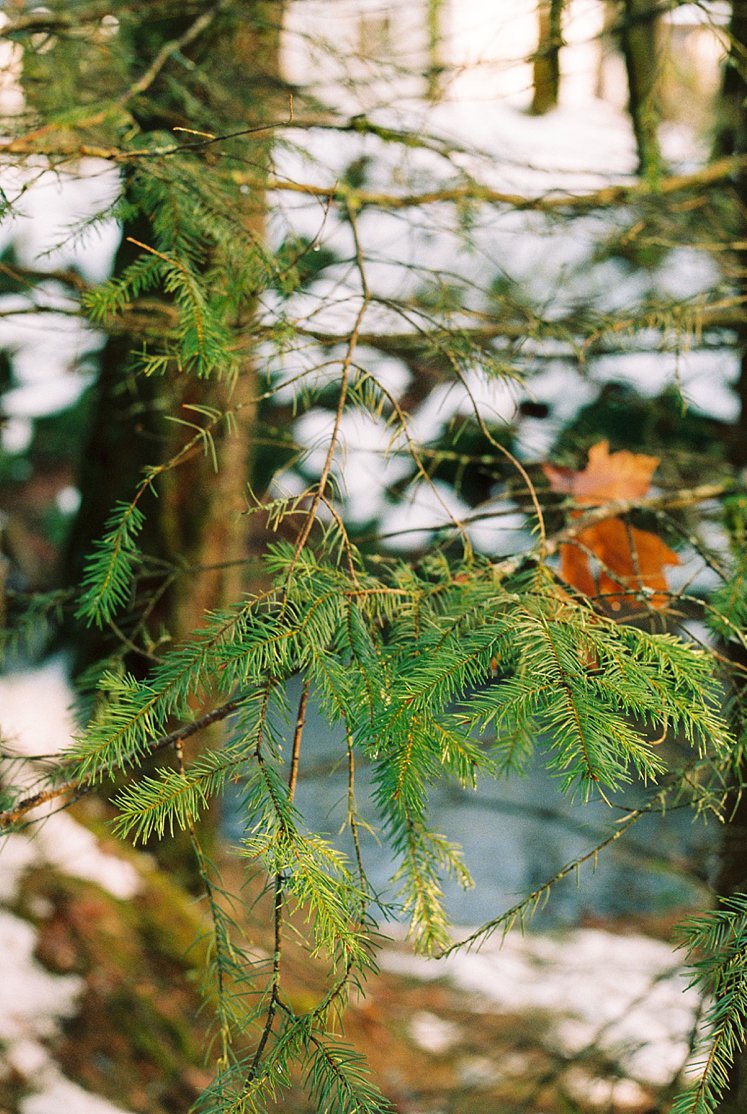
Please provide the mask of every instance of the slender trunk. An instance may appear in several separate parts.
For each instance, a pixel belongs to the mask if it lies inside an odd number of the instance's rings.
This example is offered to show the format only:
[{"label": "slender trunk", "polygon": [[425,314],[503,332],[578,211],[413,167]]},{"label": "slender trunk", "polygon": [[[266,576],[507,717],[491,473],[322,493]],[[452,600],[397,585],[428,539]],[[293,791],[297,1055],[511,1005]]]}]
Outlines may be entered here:
[{"label": "slender trunk", "polygon": [[562,44],[562,19],[564,0],[541,0],[538,6],[539,34],[538,47],[534,57],[533,68],[533,98],[530,112],[535,115],[542,115],[557,106],[559,97],[560,83],[560,51]]},{"label": "slender trunk", "polygon": [[[143,346],[141,335],[113,335],[103,349],[93,417],[80,480],[81,508],[71,535],[68,556],[68,580],[78,582],[87,557],[115,502],[132,498],[144,467],[172,459],[195,432],[166,418],[198,422],[203,411],[233,411],[233,420],[220,426],[214,436],[215,453],[197,451],[158,481],[156,497],[147,496],[142,505],[146,513],[144,548],[157,567],[178,570],[137,636],[144,652],[127,654],[128,666],[140,674],[146,671],[162,637],[176,643],[202,622],[205,612],[221,607],[240,596],[246,547],[247,518],[242,515],[252,458],[252,432],[256,417],[256,371],[250,354],[233,383],[215,376],[207,380],[177,374],[147,378],[137,373],[136,351]],[[229,103],[215,105],[216,127],[225,119],[227,129],[272,118],[277,108],[280,5],[277,0],[246,0],[234,21],[198,46],[237,70],[237,81]],[[154,85],[136,118],[144,133],[168,126],[191,126],[170,103],[165,86]],[[78,670],[100,659],[117,643],[118,633],[92,630],[75,632],[75,651]],[[136,44],[135,57],[149,58],[184,31],[195,16],[149,25],[146,44]],[[235,195],[247,243],[261,241],[264,233],[264,198],[256,188],[250,198]],[[125,230],[115,264],[115,275],[132,262],[141,250],[130,242],[153,243],[148,216],[138,216]],[[250,330],[254,307],[247,305],[232,325],[238,344]],[[252,162],[262,163],[261,141],[252,146]],[[221,174],[219,163],[206,162],[205,174]]]},{"label": "slender trunk", "polygon": [[442,28],[444,4],[444,0],[427,0],[426,15],[427,45],[426,96],[429,101],[434,103],[440,101],[442,94],[442,79],[444,68],[441,52],[443,37]]},{"label": "slender trunk", "polygon": [[661,59],[659,39],[660,31],[656,7],[652,0],[623,0],[620,28],[620,42],[626,68],[628,83],[628,107],[636,142],[639,174],[654,180],[662,173],[662,159],[658,136],[660,113],[658,90]]},{"label": "slender trunk", "polygon": [[[716,155],[747,154],[747,0],[733,0],[730,30],[730,52],[723,78],[721,100],[722,114],[716,144]],[[716,891],[723,896],[747,892],[747,794],[735,793],[727,815],[728,823],[723,827],[716,880]],[[730,458],[736,469],[747,467],[747,320],[737,328],[737,343],[740,356],[740,373],[736,388],[740,403],[740,414],[730,441]],[[726,1094],[720,1108],[726,1114],[742,1114],[747,1108],[747,1050],[743,1049],[735,1059]],[[747,171],[741,170],[735,174],[732,185],[736,193],[732,234],[736,243],[744,243],[747,238]],[[733,255],[735,287],[740,294],[747,295],[747,252],[738,249]],[[743,738],[747,729],[746,713],[747,691],[741,691],[736,706],[734,731]],[[729,649],[732,658],[742,667],[747,666],[747,656],[731,643]],[[747,779],[747,770],[742,769],[741,780]]]}]

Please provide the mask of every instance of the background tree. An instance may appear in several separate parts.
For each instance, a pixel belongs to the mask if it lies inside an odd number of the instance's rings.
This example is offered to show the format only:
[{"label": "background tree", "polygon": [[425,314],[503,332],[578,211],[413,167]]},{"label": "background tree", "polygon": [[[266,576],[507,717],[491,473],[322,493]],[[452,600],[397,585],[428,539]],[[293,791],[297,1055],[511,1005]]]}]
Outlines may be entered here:
[{"label": "background tree", "polygon": [[534,86],[532,109],[534,113],[541,114],[556,106],[558,102],[560,86],[560,51],[562,44],[562,22],[563,4],[562,0],[552,0],[552,2],[540,4],[538,8],[538,48],[534,63]]},{"label": "background tree", "polygon": [[[211,915],[219,1036],[214,1076],[201,1110],[260,1110],[289,1082],[289,1064],[301,1063],[312,1100],[320,1109],[381,1111],[386,1106],[337,1032],[335,1016],[374,963],[374,915],[396,902],[420,948],[440,955],[451,948],[441,891],[444,872],[469,882],[464,864],[429,816],[428,788],[442,776],[468,787],[477,776],[524,770],[540,739],[563,788],[584,798],[614,793],[636,778],[652,786],[624,823],[677,800],[729,817],[724,801],[741,787],[741,738],[721,706],[724,688],[740,703],[739,658],[697,643],[697,618],[730,644],[743,645],[742,496],[732,444],[740,432],[685,407],[679,366],[688,350],[709,354],[741,343],[742,318],[739,143],[693,172],[664,175],[647,46],[661,6],[625,4],[619,15],[641,178],[563,192],[540,176],[518,190],[500,181],[509,171],[412,114],[433,48],[434,7],[344,12],[322,82],[280,80],[278,36],[303,37],[309,75],[330,36],[304,19],[303,4],[190,2],[177,19],[159,5],[85,4],[18,13],[2,34],[23,47],[25,105],[3,157],[74,177],[82,156],[116,168],[120,186],[93,223],[116,215],[125,233],[111,280],[93,286],[74,273],[53,276],[105,333],[79,512],[69,545],[73,569],[89,554],[74,605],[78,645],[104,630],[112,648],[98,658],[99,686],[91,717],[46,794],[62,800],[127,773],[117,797],[118,831],[142,841],[181,828],[192,842]],[[247,826],[241,854],[267,877],[274,941],[272,960],[253,963],[241,951],[194,828],[207,806],[237,779]],[[734,904],[690,927],[688,941],[707,946],[701,976],[717,989],[716,1039],[703,1081],[679,1101],[677,1111],[715,1109],[741,1032],[743,905]],[[295,797],[310,692],[342,736],[341,757],[348,765],[347,856],[303,822]],[[304,915],[308,950],[328,972],[327,992],[302,1010],[284,993],[284,942]],[[374,893],[366,872],[365,829],[382,831],[399,863],[389,895]],[[645,398],[625,381],[624,365],[643,352],[669,363],[671,384]],[[684,292],[663,280],[667,263],[708,249],[720,263]],[[384,457],[355,491],[355,469],[341,462],[364,430]],[[529,914],[556,878],[485,924],[471,942]],[[716,580],[715,591],[669,586],[664,572],[679,562]],[[13,622],[36,624],[43,607],[66,602],[59,594],[33,601],[13,594]],[[509,257],[517,228],[541,260],[542,283]],[[517,543],[499,531],[480,543],[477,527],[509,514],[524,527]],[[44,276],[10,260],[5,273],[35,298]],[[227,742],[189,749],[203,729],[231,718]],[[373,770],[373,800],[356,800],[356,762]],[[570,375],[584,385],[589,405],[565,410]],[[24,821],[37,795],[8,805],[5,827]],[[548,52],[535,42],[531,57],[557,61],[559,4]],[[381,531],[407,535],[405,557],[381,545]],[[174,765],[143,773],[145,759],[174,750]],[[548,401],[548,368],[561,366],[566,385]],[[347,47],[362,38],[383,71]],[[617,384],[604,371],[611,356],[620,362]],[[610,293],[632,275],[634,296]],[[290,683],[301,685],[296,707],[288,709]],[[6,203],[20,208],[26,182]],[[740,67],[736,22],[731,64]],[[416,431],[441,406],[425,437]],[[415,519],[418,500],[432,518]]]}]

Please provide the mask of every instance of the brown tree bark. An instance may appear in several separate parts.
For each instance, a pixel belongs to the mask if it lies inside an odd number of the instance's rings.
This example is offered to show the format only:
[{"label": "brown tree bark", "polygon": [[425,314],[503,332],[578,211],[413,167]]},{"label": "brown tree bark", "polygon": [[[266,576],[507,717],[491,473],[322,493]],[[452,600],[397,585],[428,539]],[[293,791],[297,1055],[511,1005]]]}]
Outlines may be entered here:
[{"label": "brown tree bark", "polygon": [[[79,583],[86,559],[116,501],[131,499],[146,466],[160,464],[176,456],[195,432],[166,419],[170,416],[200,423],[194,406],[233,414],[233,420],[214,430],[217,470],[211,453],[197,449],[157,481],[157,498],[147,495],[141,505],[147,516],[143,546],[156,567],[165,570],[153,582],[157,592],[159,579],[169,584],[148,616],[147,631],[137,632],[145,653],[128,652],[126,663],[138,673],[149,667],[148,646],[156,652],[163,636],[176,643],[201,623],[205,614],[238,598],[245,584],[248,518],[242,515],[251,469],[253,428],[256,418],[256,371],[251,353],[243,362],[236,380],[171,375],[161,378],[139,376],[133,354],[142,344],[142,337],[136,334],[111,336],[102,353],[93,418],[79,483],[82,504],[69,541],[68,582]],[[190,93],[205,100],[216,130],[229,130],[275,120],[282,100],[278,56],[282,3],[278,0],[243,0],[221,17],[186,52],[195,67]],[[134,109],[143,132],[192,124],[169,97],[168,82],[157,79]],[[177,39],[196,18],[193,10],[190,15],[138,26],[135,57],[152,59],[164,45]],[[264,239],[265,201],[260,190],[247,195],[236,193],[237,214],[249,244]],[[74,633],[77,671],[98,660],[117,642],[117,634],[90,629]],[[125,229],[113,272],[119,274],[141,251],[132,241],[152,243],[148,219],[140,217]],[[238,345],[249,350],[254,307],[248,304],[231,324]],[[200,81],[200,67],[219,63],[222,73],[220,85]],[[266,136],[251,143],[251,160],[258,173],[264,160]],[[205,174],[223,174],[220,161],[207,152]]]},{"label": "brown tree bark", "polygon": [[562,20],[564,0],[540,0],[538,7],[538,47],[533,59],[533,97],[530,111],[534,115],[542,115],[558,105],[560,86],[560,51],[562,44]]},{"label": "brown tree bark", "polygon": [[[162,650],[179,644],[213,612],[239,599],[246,589],[250,518],[245,515],[257,411],[257,375],[251,340],[256,307],[249,298],[229,323],[238,349],[247,353],[235,377],[198,378],[188,373],[146,377],[138,373],[136,353],[144,341],[137,333],[110,336],[102,352],[94,412],[79,482],[81,503],[68,548],[68,582],[79,583],[89,553],[115,503],[132,499],[145,468],[180,458],[178,465],[161,473],[139,504],[147,517],[142,539],[150,570],[139,584],[146,607],[134,607],[131,619],[103,631],[89,627],[72,631],[75,672],[94,667],[114,651],[121,653],[126,667],[140,677],[148,674]],[[201,100],[214,133],[224,134],[270,122],[288,114],[278,71],[282,0],[238,0],[185,50],[190,95]],[[135,115],[143,133],[177,127],[199,128],[169,96],[168,64],[135,104]],[[193,5],[188,16],[137,25],[134,55],[144,68],[193,24],[197,14]],[[205,175],[229,175],[234,164],[224,153],[248,157],[260,181],[271,131],[204,151]],[[263,241],[265,229],[265,198],[261,188],[243,194],[236,186],[233,217],[248,245]],[[201,887],[190,836],[185,833],[156,846],[159,860],[189,886]],[[140,215],[125,228],[113,273],[118,274],[136,257],[154,238],[148,215]],[[204,451],[201,443],[184,453],[195,432],[178,421],[202,423],[204,411],[231,412],[232,421],[218,423],[211,432],[214,451]],[[214,811],[200,823],[198,834],[204,851],[210,852],[218,828]],[[220,744],[221,724],[190,741],[190,747]],[[165,751],[153,763],[178,760]],[[250,151],[231,149],[232,144],[251,144]],[[205,2],[202,9],[208,14],[216,5]],[[220,66],[219,82],[209,70]],[[194,709],[197,716],[204,710],[202,701]]]},{"label": "brown tree bark", "polygon": [[[717,155],[747,155],[747,0],[733,0],[730,27],[730,48],[722,82],[720,127],[717,137]],[[715,886],[717,894],[724,896],[747,892],[747,794],[735,790],[727,807],[727,821],[722,832]],[[738,350],[740,354],[740,374],[736,385],[741,411],[729,441],[729,454],[735,469],[747,468],[747,321],[743,316],[736,328]],[[720,1108],[726,1114],[742,1114],[747,1108],[747,1049],[743,1048],[735,1060],[728,1087]],[[736,243],[743,243],[747,234],[747,170],[743,167],[735,171],[732,182],[735,194],[733,238]],[[735,681],[742,689],[735,702],[734,731],[738,738],[744,739],[747,728],[747,689],[743,682]],[[739,293],[747,294],[747,251],[737,249],[733,254],[734,284]],[[729,649],[732,658],[742,667],[747,666],[747,656],[731,643]],[[740,780],[747,783],[747,770],[741,769]]]}]

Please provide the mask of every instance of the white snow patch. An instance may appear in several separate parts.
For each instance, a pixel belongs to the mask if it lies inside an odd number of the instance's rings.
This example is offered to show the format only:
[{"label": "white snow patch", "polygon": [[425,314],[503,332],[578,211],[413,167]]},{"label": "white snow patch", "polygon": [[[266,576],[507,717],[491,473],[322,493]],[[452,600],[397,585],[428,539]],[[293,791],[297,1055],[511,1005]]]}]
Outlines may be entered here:
[{"label": "white snow patch", "polygon": [[442,1018],[429,1011],[417,1011],[411,1018],[409,1028],[412,1039],[421,1049],[436,1055],[444,1054],[460,1040],[460,1027],[455,1023]]},{"label": "white snow patch", "polygon": [[6,1063],[24,1079],[38,1077],[48,1062],[49,1056],[44,1046],[32,1039],[21,1039],[10,1046],[5,1055]]},{"label": "white snow patch", "polygon": [[543,1011],[554,1018],[548,1032],[564,1054],[574,1056],[592,1045],[614,1057],[632,1079],[644,1084],[662,1085],[671,1081],[683,1067],[689,1053],[689,1040],[699,1003],[697,991],[687,988],[687,980],[669,945],[641,935],[618,935],[599,930],[580,929],[557,935],[508,937],[501,948],[489,943],[479,952],[456,953],[439,964],[392,949],[380,957],[384,969],[429,980],[447,976],[462,989],[480,996],[475,1009],[485,1008],[485,1002],[505,1013]]},{"label": "white snow patch", "polygon": [[[130,900],[140,888],[137,871],[131,863],[102,850],[93,834],[64,813],[45,816],[41,808],[34,813],[39,818],[44,817],[30,837],[8,837],[0,851],[0,891],[7,901],[15,889],[17,878],[38,857],[70,875],[94,882],[120,900]],[[15,753],[27,756],[56,754],[70,744],[74,728],[71,707],[73,696],[62,662],[57,659],[39,669],[10,673],[0,677],[0,729],[3,739]],[[22,851],[18,841],[25,838],[31,851]]]},{"label": "white snow patch", "polygon": [[462,519],[470,513],[470,509],[457,497],[449,486],[438,481],[427,483],[419,481],[410,484],[403,497],[402,501],[385,513],[382,520],[382,532],[386,545],[392,549],[403,549],[426,544],[433,532],[445,527],[458,530]]},{"label": "white snow patch", "polygon": [[58,814],[47,819],[39,828],[37,838],[44,859],[59,870],[98,885],[120,900],[130,900],[138,892],[139,882],[137,871],[131,863],[101,850],[93,833],[65,814]]},{"label": "white snow patch", "polygon": [[80,977],[73,975],[53,975],[43,969],[33,958],[38,934],[32,925],[0,909],[0,1040],[9,1045],[22,1041],[47,1039],[57,1034],[59,1019],[73,1016],[84,984]]},{"label": "white snow patch", "polygon": [[[35,1090],[19,1102],[20,1114],[128,1114],[119,1107],[77,1086],[60,1073],[44,1043],[58,1037],[61,1021],[75,1015],[85,983],[78,975],[57,975],[45,970],[34,958],[39,933],[32,924],[0,908],[0,1043],[4,1044],[1,1072],[15,1071]],[[44,817],[29,834],[11,833],[0,842],[0,902],[14,901],[22,875],[36,863],[43,860],[72,875],[94,881],[120,899],[132,898],[139,885],[134,866],[100,850],[93,834],[65,814]],[[0,678],[1,725],[4,745],[18,755],[54,754],[69,743],[73,724],[70,709],[72,694],[61,662],[53,662],[42,668],[9,674]]]},{"label": "white snow patch", "polygon": [[[0,116],[12,116],[23,110],[25,100],[21,83],[21,79],[23,64],[23,46],[19,43],[6,40],[0,44]],[[0,27],[4,27],[11,20],[7,14],[3,11],[0,15]]]},{"label": "white snow patch", "polygon": [[122,1107],[117,1106],[100,1096],[92,1094],[65,1078],[50,1066],[43,1074],[42,1079],[44,1089],[23,1098],[19,1105],[19,1114],[59,1114],[63,1111],[67,1114],[128,1114]]},{"label": "white snow patch", "polygon": [[0,432],[0,444],[4,453],[11,454],[24,452],[29,448],[33,435],[33,426],[29,418],[15,417],[10,417],[5,419]]},{"label": "white snow patch", "polygon": [[9,672],[0,677],[0,731],[5,742],[10,744],[13,752],[29,757],[56,754],[69,745],[74,731],[74,722],[71,709],[73,695],[62,660],[56,658],[39,668]]}]

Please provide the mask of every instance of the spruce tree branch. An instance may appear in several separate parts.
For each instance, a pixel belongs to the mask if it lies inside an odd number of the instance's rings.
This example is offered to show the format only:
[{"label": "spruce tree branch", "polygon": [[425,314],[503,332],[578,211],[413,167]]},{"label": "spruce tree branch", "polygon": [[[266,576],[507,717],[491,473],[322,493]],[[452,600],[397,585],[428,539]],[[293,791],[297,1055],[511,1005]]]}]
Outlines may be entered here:
[{"label": "spruce tree branch", "polygon": [[[190,151],[198,151],[230,139],[246,137],[289,126],[293,118],[292,97],[289,102],[289,116],[284,120],[245,127],[220,135],[198,133],[202,138],[185,142],[142,148],[130,148],[74,142],[63,148],[38,141],[59,129],[56,124],[46,125],[0,145],[0,155],[12,154],[22,156],[42,155],[59,161],[55,163],[55,168],[64,167],[67,162],[76,163],[81,157],[89,157],[119,164],[153,158],[164,158]],[[107,109],[98,112],[78,125],[79,130],[102,123],[111,110]]]},{"label": "spruce tree branch", "polygon": [[[611,184],[587,191],[555,191],[534,195],[500,190],[474,180],[433,190],[400,194],[352,188],[341,181],[325,186],[274,178],[261,182],[262,188],[272,192],[291,192],[342,204],[357,210],[368,207],[395,211],[441,203],[460,204],[469,201],[512,208],[518,210],[554,213],[587,211],[695,190],[700,192],[739,173],[747,167],[747,155],[740,154],[720,158],[692,173],[663,176],[654,183],[642,180]],[[9,140],[0,147],[0,154],[30,155],[43,154],[66,162],[89,156],[117,163],[170,156],[186,151],[199,150],[234,139],[279,128],[324,128],[339,132],[372,132],[384,138],[434,150],[446,157],[458,151],[458,147],[405,133],[401,134],[362,121],[321,123],[313,119],[294,118],[292,108],[287,119],[196,139],[191,141],[146,148],[131,148],[91,143],[50,144],[46,137],[57,129],[53,125],[32,131]],[[121,106],[150,86],[175,50],[192,41],[209,25],[222,5],[199,17],[182,38],[165,45],[148,70],[112,103]],[[235,184],[255,186],[260,184],[255,174],[233,170],[231,177]],[[88,125],[101,122],[105,115],[100,112],[87,121]]]},{"label": "spruce tree branch", "polygon": [[40,282],[56,282],[69,287],[77,293],[85,293],[89,291],[90,285],[79,272],[70,269],[50,271],[27,267],[14,262],[0,261],[0,274],[4,275],[9,279],[33,291]]},{"label": "spruce tree branch", "polygon": [[[587,510],[566,527],[547,538],[544,551],[546,557],[555,554],[562,545],[574,539],[581,531],[601,521],[637,510],[666,511],[694,505],[721,497],[734,487],[732,482],[719,482],[659,494],[638,499],[616,500]],[[0,831],[11,829],[34,809],[55,800],[70,804],[72,799],[88,792],[99,782],[96,774],[86,778],[69,780],[25,797],[10,808],[0,813]],[[154,741],[146,753],[153,754],[190,737],[206,727],[227,717],[239,707],[243,699],[239,696],[219,706],[190,723]],[[503,578],[511,575],[534,556],[530,551],[495,562],[491,567],[494,578]],[[362,593],[350,591],[351,598]],[[131,762],[118,769],[130,768]]]},{"label": "spruce tree branch", "polygon": [[[702,335],[709,330],[715,331],[714,344],[724,346],[720,334],[725,330],[736,330],[744,327],[747,296],[734,296],[703,304],[692,302],[676,303],[651,314],[645,313],[638,318],[609,316],[602,324],[591,329],[589,324],[571,317],[563,320],[544,320],[538,314],[527,320],[484,320],[478,325],[459,325],[450,333],[446,326],[435,323],[430,327],[399,332],[360,332],[358,343],[404,359],[438,353],[455,337],[478,346],[488,345],[493,341],[532,341],[536,343],[551,340],[567,345],[567,353],[552,352],[552,359],[571,358],[578,364],[579,351],[609,354],[629,351],[622,342],[612,343],[611,338],[621,337],[636,330],[653,329],[660,334],[663,310],[669,309],[672,327],[680,326],[683,332],[692,333],[687,342],[694,349],[709,347]],[[172,307],[150,297],[136,300],[106,320],[105,329],[111,335],[132,335],[161,338],[172,333],[178,323],[178,312]],[[299,339],[313,341],[326,348],[347,344],[350,334],[317,329],[293,322],[293,332]],[[70,316],[88,316],[81,310],[41,309],[25,308],[5,312],[8,317],[35,312],[64,313]],[[271,338],[274,334],[274,326],[259,323],[251,341]],[[532,359],[544,359],[542,350],[532,351]]]},{"label": "spruce tree branch", "polygon": [[[401,358],[438,353],[457,338],[478,346],[497,340],[526,340],[531,336],[535,341],[554,340],[566,343],[578,355],[579,344],[583,353],[609,351],[602,342],[607,338],[650,328],[661,331],[662,311],[657,311],[636,317],[611,317],[591,330],[588,324],[571,318],[559,321],[546,321],[536,317],[533,321],[488,320],[478,325],[457,325],[451,331],[444,325],[398,332],[360,332],[358,343]],[[672,328],[679,325],[684,332],[692,332],[699,336],[704,329],[732,330],[744,327],[746,296],[735,296],[704,304],[694,302],[673,304],[669,308]],[[346,343],[348,335],[296,325],[295,333],[329,347]]]},{"label": "spruce tree branch", "polygon": [[[274,907],[273,911],[274,941],[273,964],[271,982],[271,994],[263,1030],[247,1081],[251,1082],[255,1075],[272,1028],[276,1012],[280,999],[280,981],[285,899],[283,874],[279,872],[274,877]],[[302,738],[306,719],[306,714],[310,683],[307,677],[304,682],[299,702],[293,739],[288,785],[288,796],[290,803],[294,799],[297,783]]]},{"label": "spruce tree branch", "polygon": [[553,551],[566,542],[572,540],[581,532],[590,526],[612,517],[618,517],[636,510],[673,510],[699,504],[722,496],[734,485],[730,482],[716,482],[670,492],[664,492],[643,498],[615,500],[586,510],[568,526],[556,534],[547,544],[553,544]]},{"label": "spruce tree branch", "polygon": [[294,799],[298,777],[301,741],[306,719],[306,714],[310,683],[307,677],[303,684],[297,714],[292,746],[291,759],[288,784],[288,791],[290,802]]},{"label": "spruce tree branch", "polygon": [[[256,1079],[265,1049],[271,1033],[280,1000],[280,986],[284,915],[284,876],[279,872],[274,875],[273,886],[273,931],[274,943],[271,975],[270,980],[270,997],[261,1034],[244,1086],[247,1087]],[[268,679],[259,718],[255,756],[260,770],[264,772],[265,762],[262,750],[262,743],[266,725],[270,698],[272,691],[272,680]],[[294,753],[297,761],[305,717],[305,702],[302,695],[293,742]],[[295,780],[292,762],[291,767],[291,782],[295,792]],[[269,794],[277,811],[277,806],[271,788]]]},{"label": "spruce tree branch", "polygon": [[[59,785],[42,790],[21,799],[8,809],[0,812],[0,831],[12,829],[31,812],[37,808],[52,801],[61,800],[64,806],[71,804],[73,799],[90,792],[101,781],[98,773],[82,778],[72,778]],[[179,744],[205,728],[226,718],[239,708],[243,699],[243,695],[232,699],[204,714],[197,719],[155,740],[145,753],[148,757],[169,747]],[[120,771],[131,769],[134,763],[130,761],[113,768]]]},{"label": "spruce tree branch", "polygon": [[[227,1064],[230,1047],[230,1027],[227,1023],[226,1012],[226,994],[225,975],[228,965],[224,955],[225,943],[220,927],[222,916],[217,899],[216,890],[210,875],[210,865],[198,836],[197,829],[193,818],[189,816],[187,824],[190,842],[195,856],[198,874],[207,901],[213,928],[213,943],[215,954],[217,1011],[220,1023],[221,1061]],[[183,737],[180,736],[174,744],[179,772],[182,778],[186,777],[184,757]]]},{"label": "spruce tree branch", "polygon": [[[565,528],[548,537],[545,556],[553,556],[562,544],[573,540],[577,533],[605,519],[622,515],[638,509],[646,511],[663,512],[695,505],[713,499],[717,499],[732,490],[733,484],[726,481],[722,483],[705,484],[694,488],[681,489],[635,500],[620,500],[589,509]],[[365,535],[359,540],[366,542],[397,537],[404,532],[434,533],[444,529],[445,523],[435,521],[424,525],[409,526],[404,530]],[[510,575],[527,561],[536,558],[531,550],[493,563],[494,574],[500,577]],[[486,510],[464,516],[460,522],[467,526],[497,518],[511,512],[506,510],[494,511]],[[477,460],[488,464],[489,458],[482,454]],[[513,499],[521,488],[517,486],[509,495]],[[723,570],[718,573],[724,579]]]}]

